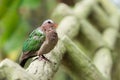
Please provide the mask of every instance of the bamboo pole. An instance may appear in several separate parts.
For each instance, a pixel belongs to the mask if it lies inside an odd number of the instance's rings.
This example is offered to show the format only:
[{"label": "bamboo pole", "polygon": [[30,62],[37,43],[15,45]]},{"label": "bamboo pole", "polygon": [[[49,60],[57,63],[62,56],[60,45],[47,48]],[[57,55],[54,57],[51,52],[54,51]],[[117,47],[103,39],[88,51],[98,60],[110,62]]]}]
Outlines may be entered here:
[{"label": "bamboo pole", "polygon": [[109,0],[97,0],[100,4],[101,6],[109,16],[116,14],[119,14],[119,12],[116,6]]},{"label": "bamboo pole", "polygon": [[[57,22],[55,23],[58,23],[66,16],[72,15],[73,13],[72,8],[71,8],[67,5],[63,3],[62,3],[58,4],[58,5],[53,12],[55,13],[52,13],[51,18]],[[63,13],[63,11],[64,11],[64,12]]]},{"label": "bamboo pole", "polygon": [[[108,47],[106,48],[102,48],[98,50],[97,51],[95,56],[94,57],[94,62],[97,67],[103,74],[105,76],[110,80],[111,80],[111,73],[113,76],[113,72],[111,71],[114,63],[113,62],[113,56],[111,56],[115,53],[111,51],[114,51],[115,45],[117,39],[119,27],[119,16],[118,12],[113,5],[110,5],[107,3],[111,3],[109,1],[105,0],[104,1],[102,0],[100,1],[103,7],[106,11],[108,14],[109,20],[109,24],[112,26],[110,26],[104,30],[102,36],[103,34],[103,39],[107,44]],[[109,6],[109,10],[107,9],[108,7]],[[103,65],[104,64],[106,65]]]},{"label": "bamboo pole", "polygon": [[37,80],[34,76],[34,75],[29,74],[22,68],[16,63],[8,59],[3,60],[0,64],[0,80]]},{"label": "bamboo pole", "polygon": [[115,46],[115,44],[118,34],[118,30],[117,30],[113,28],[109,28],[105,30],[103,34],[103,38],[105,42],[106,40],[106,42],[110,49],[111,47],[111,50],[113,50]]},{"label": "bamboo pole", "polygon": [[105,47],[98,49],[95,54],[93,59],[94,63],[98,69],[102,74],[103,76],[109,80],[111,80],[111,70],[113,63],[111,54],[112,54],[110,49],[106,47]]},{"label": "bamboo pole", "polygon": [[[81,28],[80,31],[80,36],[79,35],[78,40],[80,40],[80,41],[83,45],[84,46],[92,53],[94,53],[95,50],[101,47],[106,46],[106,44],[104,40],[103,41],[102,36],[98,30],[93,27],[93,25],[92,25],[86,20],[81,20],[80,23]],[[81,33],[84,34],[82,35],[81,36]],[[89,43],[89,47],[88,45]],[[82,36],[82,38],[81,37]]]},{"label": "bamboo pole", "polygon": [[[116,15],[112,15],[110,21],[111,19],[111,22],[114,26],[111,28],[106,29],[104,32],[103,37],[105,41],[106,39],[106,41],[110,47],[114,52],[112,53],[113,59],[114,64],[113,62],[113,64],[111,73],[112,77],[113,80],[119,80],[120,79],[119,77],[120,69],[119,68],[120,64],[119,66],[120,62],[119,64],[120,58],[119,60],[120,55],[119,54],[119,50],[115,49],[117,44],[119,45],[119,41],[118,43],[119,37],[118,39],[119,33],[119,23],[120,15],[114,14]],[[118,47],[119,49],[119,46]]]},{"label": "bamboo pole", "polygon": [[[82,18],[86,18],[90,13],[92,10],[93,5],[95,4],[95,0],[84,0],[79,2],[72,8],[67,5],[62,3],[57,6],[54,11],[54,12],[51,17],[52,18],[57,22],[59,23],[62,19],[63,17],[68,16],[74,15],[80,19]],[[63,12],[64,10],[64,14]]]},{"label": "bamboo pole", "polygon": [[114,46],[116,41],[118,32],[113,28],[109,28],[107,29],[106,29],[103,35],[103,39],[107,44],[108,47],[99,48],[96,52],[94,58],[95,59],[93,59],[96,66],[104,76],[110,80],[111,80],[111,73],[113,62],[112,54],[113,54],[112,50],[114,50]]},{"label": "bamboo pole", "polygon": [[111,73],[112,80],[120,80],[120,75],[119,77],[120,71],[120,53],[119,55],[120,51],[120,38],[119,36],[116,42],[115,51],[116,51],[113,55],[113,59],[114,57],[113,62],[114,62],[113,65]]},{"label": "bamboo pole", "polygon": [[93,24],[96,24],[98,29],[101,31],[102,31],[107,28],[110,27],[112,27],[114,25],[110,23],[110,20],[106,13],[100,8],[102,7],[100,7],[96,4],[95,6],[94,4],[93,10],[92,14],[91,12],[90,20],[92,20]]},{"label": "bamboo pole", "polygon": [[77,75],[79,79],[77,80],[81,79],[79,80],[108,80],[102,76],[102,75],[97,69],[90,58],[86,55],[85,54],[81,49],[76,46],[77,45],[73,43],[72,40],[71,41],[68,37],[64,37],[63,40],[64,43],[67,50],[67,52],[64,58],[63,64],[71,71],[71,73],[76,75],[76,77]]},{"label": "bamboo pole", "polygon": [[84,0],[79,2],[75,5],[75,6],[73,10],[75,16],[76,16],[80,19],[87,18],[90,13],[92,10],[94,4],[96,3],[95,0]]},{"label": "bamboo pole", "polygon": [[[100,73],[101,71],[103,75],[109,80],[111,79],[110,74],[112,66],[111,50],[109,47],[108,43],[104,40],[102,36],[99,32],[99,31],[96,30],[90,23],[85,20],[81,20],[81,33],[84,34],[84,35],[89,42],[88,41],[89,45],[89,47],[87,43],[86,45],[84,44],[82,45],[88,46],[87,49],[88,47],[90,52],[93,51],[93,52],[96,51],[94,54],[95,54],[93,58],[94,63],[96,66],[100,71]],[[103,64],[102,60],[104,60],[104,64]],[[106,72],[106,67],[108,67],[107,70]],[[105,55],[105,57],[101,56],[104,55]],[[81,39],[80,37],[79,41]],[[108,36],[107,34],[106,36]],[[108,66],[109,64],[109,68]],[[109,39],[110,41],[110,38]],[[114,43],[114,40],[113,41]],[[100,65],[102,66],[99,66]]]}]

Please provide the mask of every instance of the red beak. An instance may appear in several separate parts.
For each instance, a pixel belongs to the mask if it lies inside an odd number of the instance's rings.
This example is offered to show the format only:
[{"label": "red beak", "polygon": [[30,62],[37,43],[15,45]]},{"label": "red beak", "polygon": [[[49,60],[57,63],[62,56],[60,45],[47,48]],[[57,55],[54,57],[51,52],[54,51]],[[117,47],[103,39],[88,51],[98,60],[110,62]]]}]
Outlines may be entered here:
[{"label": "red beak", "polygon": [[54,27],[57,28],[58,24],[57,25],[55,22]]}]

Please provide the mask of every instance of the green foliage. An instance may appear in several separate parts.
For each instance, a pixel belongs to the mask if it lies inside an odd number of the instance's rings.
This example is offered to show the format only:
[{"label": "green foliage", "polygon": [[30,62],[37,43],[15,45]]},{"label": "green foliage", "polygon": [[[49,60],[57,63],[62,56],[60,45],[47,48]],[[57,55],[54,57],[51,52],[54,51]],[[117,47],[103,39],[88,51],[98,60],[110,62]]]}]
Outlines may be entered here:
[{"label": "green foliage", "polygon": [[26,36],[30,29],[29,28],[29,24],[24,20],[20,20],[19,24],[14,28],[16,28],[11,34],[10,32],[10,37],[7,37],[5,42],[3,46],[2,45],[2,50],[4,53],[2,54],[6,56],[4,57],[8,57],[14,60],[16,60],[18,57],[19,53],[22,53],[20,52],[21,48],[21,47]]}]

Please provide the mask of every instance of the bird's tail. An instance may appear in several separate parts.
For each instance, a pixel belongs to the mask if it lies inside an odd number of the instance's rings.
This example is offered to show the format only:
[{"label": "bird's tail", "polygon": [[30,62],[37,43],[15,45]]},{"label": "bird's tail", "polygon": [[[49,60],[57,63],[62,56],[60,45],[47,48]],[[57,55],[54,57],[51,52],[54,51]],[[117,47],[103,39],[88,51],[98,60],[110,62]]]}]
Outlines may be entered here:
[{"label": "bird's tail", "polygon": [[20,59],[20,63],[18,63],[22,66],[20,67],[24,67],[26,62],[27,62],[27,60],[31,58],[36,56],[37,55],[32,55],[33,52],[25,52],[27,53],[23,53],[23,55],[21,55]]}]

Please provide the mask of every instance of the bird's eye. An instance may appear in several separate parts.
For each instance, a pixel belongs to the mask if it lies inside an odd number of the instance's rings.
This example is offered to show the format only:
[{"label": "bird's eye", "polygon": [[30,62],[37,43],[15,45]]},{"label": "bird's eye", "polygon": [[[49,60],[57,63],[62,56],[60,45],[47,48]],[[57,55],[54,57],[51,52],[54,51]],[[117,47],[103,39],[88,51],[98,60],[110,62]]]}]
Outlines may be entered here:
[{"label": "bird's eye", "polygon": [[51,20],[49,19],[45,21],[44,20],[43,24],[49,23],[50,24],[55,23]]},{"label": "bird's eye", "polygon": [[48,21],[49,24],[52,24],[50,23],[52,22]]}]

